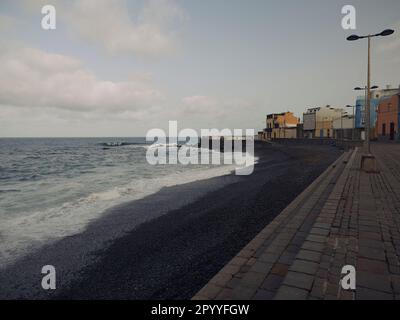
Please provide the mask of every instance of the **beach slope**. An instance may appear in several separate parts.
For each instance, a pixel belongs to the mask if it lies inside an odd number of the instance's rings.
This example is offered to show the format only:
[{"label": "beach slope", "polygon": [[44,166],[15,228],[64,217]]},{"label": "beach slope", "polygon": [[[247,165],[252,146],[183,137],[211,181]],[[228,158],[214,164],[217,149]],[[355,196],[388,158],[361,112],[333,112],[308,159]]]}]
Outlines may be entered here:
[{"label": "beach slope", "polygon": [[[25,257],[0,272],[0,297],[6,299],[189,299],[200,289],[256,235],[298,195],[332,163],[343,152],[331,146],[285,146],[256,143],[256,156],[260,159],[252,176],[223,176],[162,189],[157,193],[136,201],[118,206],[88,226],[84,232],[63,239]],[[41,267],[47,264],[55,265],[57,272],[57,289],[46,291],[41,288]]]}]

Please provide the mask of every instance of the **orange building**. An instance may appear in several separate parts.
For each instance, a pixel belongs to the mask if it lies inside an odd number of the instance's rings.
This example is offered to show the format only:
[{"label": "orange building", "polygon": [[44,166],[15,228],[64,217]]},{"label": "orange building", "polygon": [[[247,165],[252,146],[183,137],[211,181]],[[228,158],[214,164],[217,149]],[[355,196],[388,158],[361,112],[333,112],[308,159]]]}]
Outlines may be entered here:
[{"label": "orange building", "polygon": [[400,95],[396,94],[384,100],[378,105],[377,126],[377,134],[379,140],[399,140],[400,137],[399,132],[399,126],[400,104]]},{"label": "orange building", "polygon": [[298,118],[294,116],[293,112],[284,112],[286,113],[275,114],[271,114],[267,115],[266,122],[267,128],[265,129],[266,133],[266,140],[279,139],[284,139],[282,138],[291,139],[295,139],[297,136],[297,126],[300,122]]}]

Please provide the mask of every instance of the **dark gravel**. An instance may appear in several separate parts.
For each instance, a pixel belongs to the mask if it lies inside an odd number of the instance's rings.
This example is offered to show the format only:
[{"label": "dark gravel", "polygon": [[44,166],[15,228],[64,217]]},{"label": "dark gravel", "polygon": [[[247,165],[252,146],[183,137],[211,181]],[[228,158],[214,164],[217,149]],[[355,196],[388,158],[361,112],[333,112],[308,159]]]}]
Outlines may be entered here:
[{"label": "dark gravel", "polygon": [[74,299],[189,299],[200,289],[242,248],[338,157],[340,151],[332,147],[317,146],[307,147],[273,147],[266,145],[257,147],[257,154],[262,160],[253,175],[239,178],[236,182],[204,196],[194,202],[142,225],[127,235],[115,241],[108,249],[101,253],[101,260],[83,271],[81,280],[75,281],[70,289],[62,292],[57,298]]}]

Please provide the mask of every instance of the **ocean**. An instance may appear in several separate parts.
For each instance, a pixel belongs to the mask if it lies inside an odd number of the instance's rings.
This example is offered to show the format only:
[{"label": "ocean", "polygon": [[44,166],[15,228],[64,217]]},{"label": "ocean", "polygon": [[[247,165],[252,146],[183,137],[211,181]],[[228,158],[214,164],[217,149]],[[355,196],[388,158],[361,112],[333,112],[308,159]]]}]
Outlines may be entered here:
[{"label": "ocean", "polygon": [[[123,203],[139,199],[155,193],[164,187],[172,186],[229,174],[235,169],[234,165],[150,165],[146,159],[146,153],[149,148],[156,147],[146,143],[145,138],[0,138],[0,266],[4,266],[27,253],[39,248],[45,244],[84,231],[86,226],[103,215],[106,210]],[[184,148],[197,148],[194,146],[184,146]],[[166,148],[162,144],[156,148]]]}]

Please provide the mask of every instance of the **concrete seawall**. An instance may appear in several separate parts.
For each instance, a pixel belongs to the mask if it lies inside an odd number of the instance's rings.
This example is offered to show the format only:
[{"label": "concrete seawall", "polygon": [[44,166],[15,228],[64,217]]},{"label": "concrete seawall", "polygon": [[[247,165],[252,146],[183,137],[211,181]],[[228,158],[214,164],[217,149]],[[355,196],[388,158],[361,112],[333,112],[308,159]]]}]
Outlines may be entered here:
[{"label": "concrete seawall", "polygon": [[222,137],[219,139],[217,138],[215,139],[207,137],[203,137],[199,143],[198,142],[198,147],[206,146],[208,149],[217,151],[222,152],[226,152],[225,147],[229,147],[228,148],[231,152],[232,150],[237,152],[239,151],[246,152],[247,150],[247,146],[256,143],[260,143],[253,140],[245,140],[247,139],[241,140],[237,140],[235,141],[231,139]]},{"label": "concrete seawall", "polygon": [[271,142],[274,143],[285,145],[329,145],[339,147],[344,149],[347,150],[357,147],[361,147],[363,143],[363,141],[342,140],[330,139],[276,139]]}]

